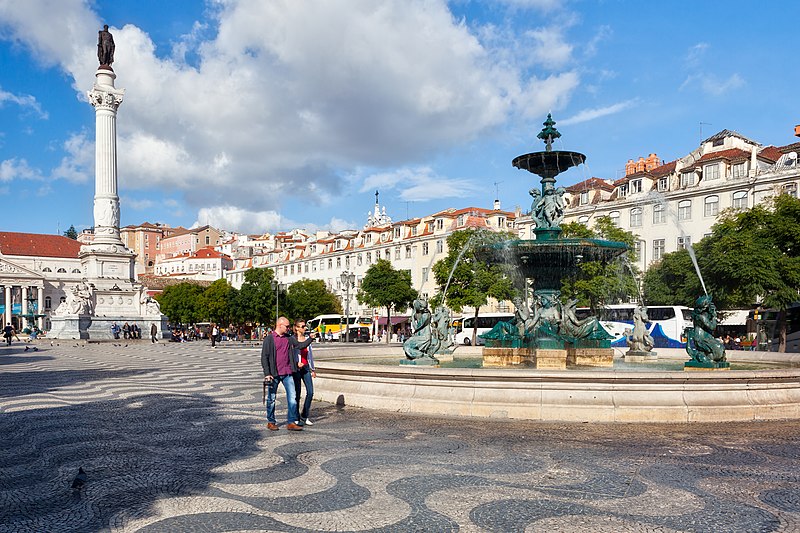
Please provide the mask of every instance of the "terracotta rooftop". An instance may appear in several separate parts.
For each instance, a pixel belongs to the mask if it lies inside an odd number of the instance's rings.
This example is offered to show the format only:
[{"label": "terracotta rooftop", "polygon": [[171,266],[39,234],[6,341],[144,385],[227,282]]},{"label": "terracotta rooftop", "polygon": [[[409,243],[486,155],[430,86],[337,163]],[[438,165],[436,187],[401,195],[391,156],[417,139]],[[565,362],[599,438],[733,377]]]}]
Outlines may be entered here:
[{"label": "terracotta rooftop", "polygon": [[783,152],[774,146],[768,146],[760,151],[757,156],[774,162],[778,160],[783,154]]},{"label": "terracotta rooftop", "polygon": [[58,257],[63,258],[78,258],[81,245],[78,241],[62,236],[54,235],[8,232],[0,232],[0,254],[8,256]]},{"label": "terracotta rooftop", "polygon": [[573,193],[597,189],[601,189],[610,192],[613,190],[614,186],[606,181],[596,177],[592,177],[588,179],[568,187],[566,187],[566,191]]},{"label": "terracotta rooftop", "polygon": [[730,149],[707,153],[702,156],[697,162],[702,162],[711,160],[722,159],[733,160],[750,158],[750,153],[739,148]]}]

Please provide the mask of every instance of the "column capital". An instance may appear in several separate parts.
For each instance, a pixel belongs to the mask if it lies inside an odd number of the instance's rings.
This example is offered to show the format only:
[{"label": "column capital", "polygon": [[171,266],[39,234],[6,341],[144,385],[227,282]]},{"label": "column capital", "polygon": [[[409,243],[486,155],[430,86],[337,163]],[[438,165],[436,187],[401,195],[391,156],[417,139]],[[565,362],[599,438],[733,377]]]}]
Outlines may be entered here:
[{"label": "column capital", "polygon": [[107,86],[101,86],[95,85],[92,90],[87,92],[89,103],[97,110],[107,110],[116,112],[124,97],[124,89],[117,89]]}]

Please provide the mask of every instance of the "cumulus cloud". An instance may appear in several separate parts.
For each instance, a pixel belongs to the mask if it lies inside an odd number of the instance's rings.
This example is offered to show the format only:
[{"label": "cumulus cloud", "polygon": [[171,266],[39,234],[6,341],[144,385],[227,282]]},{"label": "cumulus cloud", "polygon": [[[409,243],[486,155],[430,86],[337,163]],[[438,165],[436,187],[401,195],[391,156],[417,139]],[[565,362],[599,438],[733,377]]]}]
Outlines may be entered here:
[{"label": "cumulus cloud", "polygon": [[[573,48],[558,28],[542,28],[518,39],[533,43],[535,62],[551,71],[544,74],[501,58],[504,45],[482,41],[480,33],[453,17],[444,0],[358,0],[307,3],[290,1],[222,0],[213,3],[189,34],[177,37],[170,50],[160,52],[144,29],[131,25],[112,29],[116,44],[114,67],[117,87],[127,89],[117,120],[120,187],[180,191],[191,208],[218,204],[221,192],[248,219],[274,225],[283,196],[268,193],[280,185],[287,193],[342,190],[343,176],[358,168],[384,168],[414,164],[492,131],[520,112],[533,117],[566,104],[580,80],[576,70],[554,72],[570,62]],[[59,65],[72,79],[78,97],[84,99],[96,71],[96,34],[102,22],[88,3],[79,0],[0,2],[0,38],[15,40],[43,65]],[[52,175],[81,182],[91,173],[90,142],[79,133],[65,147],[66,157]],[[508,0],[522,8],[553,9],[558,3],[550,0]],[[425,198],[424,186],[404,191],[406,197]],[[440,192],[470,185],[456,180]],[[41,30],[58,26],[59,32]]]},{"label": "cumulus cloud", "polygon": [[359,192],[366,192],[377,188],[383,191],[392,190],[400,191],[399,198],[404,201],[425,201],[444,198],[461,198],[470,196],[480,191],[479,185],[469,179],[450,178],[438,175],[429,167],[420,167],[416,168],[403,168],[388,172],[371,174],[363,179],[363,185]]},{"label": "cumulus cloud", "polygon": [[197,219],[192,226],[196,227],[208,224],[215,227],[221,227],[233,231],[251,234],[262,234],[266,232],[275,232],[285,230],[289,228],[302,228],[310,232],[315,232],[319,230],[327,230],[333,232],[337,232],[358,227],[356,223],[333,217],[328,224],[322,225],[289,219],[285,217],[276,211],[253,211],[230,205],[219,205],[214,207],[202,208],[198,211]]},{"label": "cumulus cloud", "polygon": [[39,170],[31,167],[25,159],[13,158],[0,162],[0,182],[10,182],[16,180],[23,180],[42,181],[44,178]]}]

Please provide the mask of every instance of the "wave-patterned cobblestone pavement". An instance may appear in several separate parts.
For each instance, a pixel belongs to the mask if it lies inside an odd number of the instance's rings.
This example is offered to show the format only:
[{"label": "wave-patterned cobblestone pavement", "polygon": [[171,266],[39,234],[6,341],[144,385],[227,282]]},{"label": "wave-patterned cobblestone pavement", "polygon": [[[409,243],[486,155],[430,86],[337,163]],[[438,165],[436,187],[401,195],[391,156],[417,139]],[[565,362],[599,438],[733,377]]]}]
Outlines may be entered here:
[{"label": "wave-patterned cobblestone pavement", "polygon": [[[316,403],[313,410],[315,425],[302,432],[268,431],[264,422],[258,350],[212,349],[207,344],[51,344],[44,342],[36,353],[18,345],[0,350],[0,533],[59,531],[503,531],[649,531],[756,532],[800,530],[799,423],[656,425],[563,424],[407,416]],[[70,484],[81,466],[89,479],[81,490],[73,491]]]}]

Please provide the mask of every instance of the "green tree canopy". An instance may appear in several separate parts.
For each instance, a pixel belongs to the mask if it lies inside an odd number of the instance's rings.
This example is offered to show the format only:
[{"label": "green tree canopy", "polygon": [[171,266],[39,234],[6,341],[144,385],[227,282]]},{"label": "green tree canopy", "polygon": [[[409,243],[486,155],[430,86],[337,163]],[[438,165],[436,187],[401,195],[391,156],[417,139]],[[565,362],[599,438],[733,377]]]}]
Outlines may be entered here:
[{"label": "green tree canopy", "polygon": [[[489,264],[475,254],[481,246],[488,246],[514,238],[511,234],[504,232],[494,232],[483,230],[468,229],[454,232],[447,239],[448,255],[435,263],[433,269],[436,281],[447,305],[456,312],[460,312],[465,307],[474,307],[476,318],[480,307],[486,304],[490,297],[500,301],[512,299],[514,293],[513,282],[501,265]],[[476,330],[473,329],[472,344],[476,342]]]},{"label": "green tree canopy", "polygon": [[562,237],[598,239],[625,243],[629,249],[619,258],[605,265],[599,262],[585,262],[580,265],[580,274],[573,279],[565,278],[562,282],[562,293],[569,298],[576,298],[579,305],[597,309],[606,304],[627,300],[629,296],[638,294],[638,282],[639,270],[635,265],[636,259],[634,249],[637,236],[631,232],[618,228],[609,217],[603,216],[596,219],[594,225],[590,228],[583,224],[575,222],[562,225]]},{"label": "green tree canopy", "polygon": [[187,324],[202,320],[201,309],[201,300],[204,289],[201,285],[186,282],[175,285],[166,287],[163,292],[155,297],[160,305],[162,313],[169,317],[170,321]]},{"label": "green tree canopy", "polygon": [[68,230],[66,230],[63,234],[64,236],[74,240],[77,240],[78,236],[78,233],[74,226],[75,225],[71,225]]},{"label": "green tree canopy", "polygon": [[204,290],[199,300],[199,313],[202,319],[219,324],[227,325],[231,321],[238,290],[231,287],[226,279],[218,279]]},{"label": "green tree canopy", "polygon": [[274,275],[273,270],[266,268],[253,268],[246,271],[244,275],[244,281],[241,288],[238,292],[235,302],[234,318],[239,321],[251,321],[266,324],[274,322],[275,318],[275,290],[272,286]]},{"label": "green tree canopy", "polygon": [[[387,324],[391,324],[391,313],[393,308],[398,311],[408,309],[418,295],[417,291],[412,287],[411,274],[408,270],[395,270],[388,260],[378,259],[367,271],[362,281],[361,286],[357,293],[357,298],[360,303],[373,307],[385,307],[387,314]],[[386,335],[386,341],[388,344],[390,335]]]},{"label": "green tree canopy", "polygon": [[649,268],[643,277],[643,296],[647,305],[681,305],[692,307],[698,296],[702,294],[702,288],[687,250],[678,250],[680,251],[665,254],[660,261]]},{"label": "green tree canopy", "polygon": [[303,319],[308,320],[322,314],[342,314],[341,305],[337,297],[327,287],[323,280],[313,280],[305,279],[296,282],[289,286],[286,296],[286,313],[294,319]]}]

